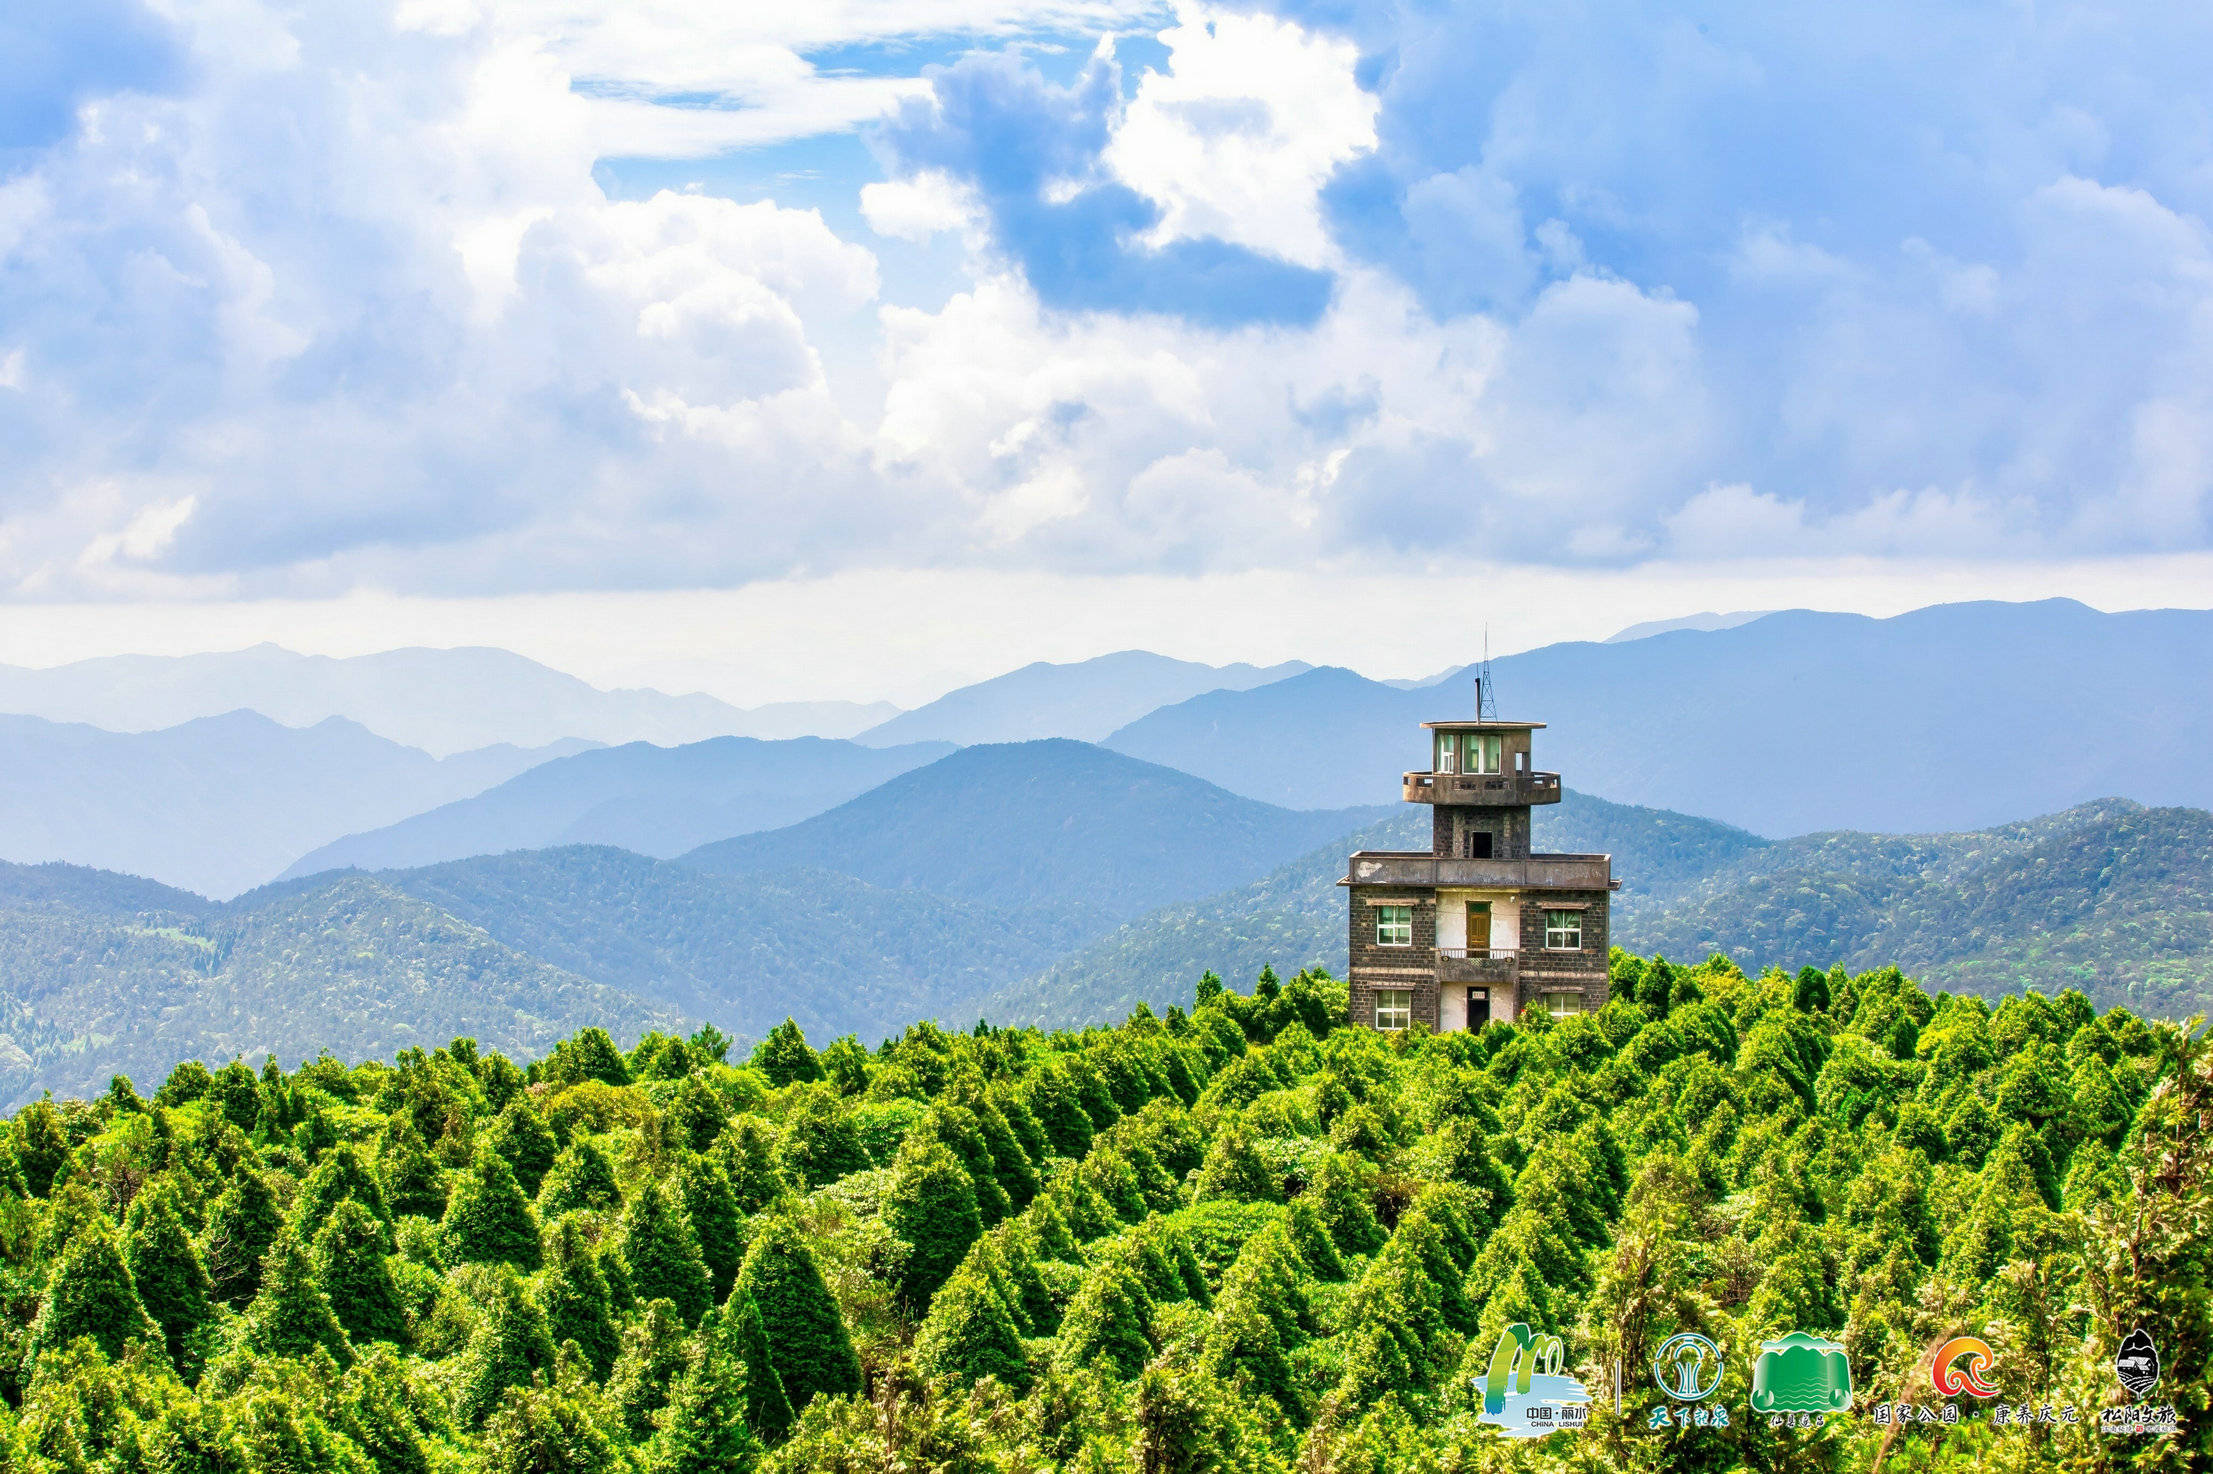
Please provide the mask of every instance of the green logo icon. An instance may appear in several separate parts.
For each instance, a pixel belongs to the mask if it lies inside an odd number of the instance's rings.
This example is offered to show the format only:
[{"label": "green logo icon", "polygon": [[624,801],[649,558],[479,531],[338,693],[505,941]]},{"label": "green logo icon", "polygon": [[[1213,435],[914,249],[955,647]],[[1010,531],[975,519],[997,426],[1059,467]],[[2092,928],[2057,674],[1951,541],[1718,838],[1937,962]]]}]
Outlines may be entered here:
[{"label": "green logo icon", "polygon": [[1853,1404],[1853,1386],[1845,1349],[1841,1344],[1796,1331],[1775,1341],[1763,1342],[1752,1366],[1751,1408],[1756,1412],[1843,1412]]},{"label": "green logo icon", "polygon": [[1559,1336],[1533,1331],[1525,1324],[1514,1323],[1502,1331],[1481,1384],[1484,1411],[1478,1421],[1498,1427],[1509,1437],[1536,1437],[1558,1431],[1580,1429],[1588,1419],[1588,1392],[1576,1378],[1563,1374],[1564,1344]]}]

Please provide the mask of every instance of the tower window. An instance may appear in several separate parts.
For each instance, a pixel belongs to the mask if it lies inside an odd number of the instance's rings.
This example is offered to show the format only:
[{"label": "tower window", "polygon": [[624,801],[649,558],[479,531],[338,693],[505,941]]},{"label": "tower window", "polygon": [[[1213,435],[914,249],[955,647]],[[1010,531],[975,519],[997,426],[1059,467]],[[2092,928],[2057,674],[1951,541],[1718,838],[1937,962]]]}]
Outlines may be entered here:
[{"label": "tower window", "polygon": [[1581,1014],[1584,1010],[1582,996],[1576,992],[1542,992],[1538,997],[1538,1005],[1557,1019]]},{"label": "tower window", "polygon": [[1496,734],[1447,732],[1436,734],[1436,758],[1434,771],[1445,773],[1494,774],[1501,772],[1503,761],[1503,737]]},{"label": "tower window", "polygon": [[1474,859],[1489,859],[1494,857],[1495,836],[1491,831],[1470,831],[1466,836],[1467,857]]},{"label": "tower window", "polygon": [[1380,946],[1411,946],[1413,939],[1412,906],[1386,905],[1375,907],[1376,944]]},{"label": "tower window", "polygon": [[1380,989],[1375,992],[1375,1028],[1386,1031],[1403,1031],[1410,1026],[1411,1019],[1412,991],[1405,989]]},{"label": "tower window", "polygon": [[1582,912],[1574,910],[1546,910],[1545,915],[1545,945],[1548,950],[1580,950],[1582,946]]}]

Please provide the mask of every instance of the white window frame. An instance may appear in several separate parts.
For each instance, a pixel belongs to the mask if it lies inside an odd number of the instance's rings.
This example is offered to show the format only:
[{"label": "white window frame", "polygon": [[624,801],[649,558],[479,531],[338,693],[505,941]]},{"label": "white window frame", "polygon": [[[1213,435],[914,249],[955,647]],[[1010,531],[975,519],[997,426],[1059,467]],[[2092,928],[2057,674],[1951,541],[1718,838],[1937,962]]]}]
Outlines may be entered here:
[{"label": "white window frame", "polygon": [[1585,1012],[1582,994],[1565,991],[1549,991],[1539,993],[1539,1004],[1555,1019],[1578,1016]]},{"label": "white window frame", "polygon": [[1379,905],[1374,907],[1376,946],[1411,947],[1413,943],[1413,905]]},{"label": "white window frame", "polygon": [[[1545,949],[1549,951],[1582,951],[1583,913],[1579,910],[1564,910],[1546,909],[1544,913]],[[1573,938],[1566,941],[1560,938]]]},{"label": "white window frame", "polygon": [[1466,772],[1494,776],[1502,771],[1503,759],[1503,736],[1496,734],[1469,733],[1464,736],[1463,745],[1470,740],[1476,744],[1477,754],[1474,763],[1462,762]]},{"label": "white window frame", "polygon": [[1411,1026],[1412,989],[1376,989],[1374,995],[1374,1026],[1379,1031],[1402,1032]]}]

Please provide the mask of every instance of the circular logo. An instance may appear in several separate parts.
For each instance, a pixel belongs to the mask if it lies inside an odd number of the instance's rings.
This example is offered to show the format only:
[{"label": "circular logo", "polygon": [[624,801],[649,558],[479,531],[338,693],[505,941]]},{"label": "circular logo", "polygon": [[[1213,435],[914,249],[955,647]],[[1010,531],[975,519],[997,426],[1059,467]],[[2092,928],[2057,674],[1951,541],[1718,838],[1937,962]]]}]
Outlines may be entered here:
[{"label": "circular logo", "polygon": [[[1990,1347],[1977,1337],[1958,1337],[1947,1341],[1935,1352],[1931,1363],[1932,1381],[1941,1395],[1952,1397],[1965,1391],[1979,1398],[1994,1397],[1999,1389],[1985,1378],[1993,1363]],[[1965,1365],[1954,1366],[1962,1357]]]},{"label": "circular logo", "polygon": [[1670,1337],[1660,1348],[1653,1360],[1654,1377],[1668,1397],[1685,1402],[1698,1402],[1710,1397],[1719,1386],[1723,1365],[1723,1356],[1715,1343],[1703,1335],[1685,1332]]}]

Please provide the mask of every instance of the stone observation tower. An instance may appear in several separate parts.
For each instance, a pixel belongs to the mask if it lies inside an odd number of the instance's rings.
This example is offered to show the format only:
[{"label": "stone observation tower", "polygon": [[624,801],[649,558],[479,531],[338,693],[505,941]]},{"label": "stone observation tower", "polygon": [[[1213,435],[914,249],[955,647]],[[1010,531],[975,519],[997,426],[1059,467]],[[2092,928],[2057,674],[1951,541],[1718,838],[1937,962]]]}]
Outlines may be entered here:
[{"label": "stone observation tower", "polygon": [[1533,769],[1532,736],[1544,724],[1480,719],[1428,723],[1431,764],[1402,778],[1405,801],[1432,805],[1433,837],[1429,852],[1355,852],[1344,880],[1350,899],[1350,1021],[1390,1032],[1420,1024],[1437,1031],[1476,1029],[1539,1007],[1558,1017],[1599,1008],[1607,1000],[1609,951],[1608,904],[1614,881],[1609,855],[1532,853],[1532,808],[1561,800],[1560,775]]}]

